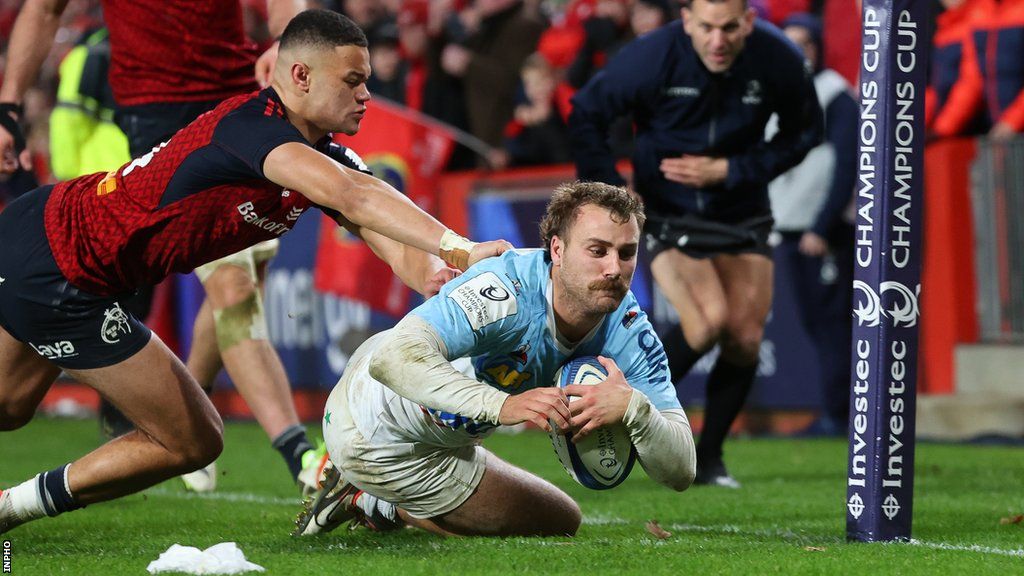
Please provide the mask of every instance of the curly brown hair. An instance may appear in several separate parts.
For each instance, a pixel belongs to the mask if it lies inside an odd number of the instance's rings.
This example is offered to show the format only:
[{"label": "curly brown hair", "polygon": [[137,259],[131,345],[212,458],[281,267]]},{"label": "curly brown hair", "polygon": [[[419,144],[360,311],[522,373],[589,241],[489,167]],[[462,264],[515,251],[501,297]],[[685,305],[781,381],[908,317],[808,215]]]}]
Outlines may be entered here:
[{"label": "curly brown hair", "polygon": [[610,210],[613,221],[624,224],[632,217],[636,218],[638,225],[642,230],[646,218],[642,202],[639,198],[624,188],[597,182],[588,182],[576,181],[559,185],[555,190],[547,206],[546,212],[540,223],[540,233],[544,248],[548,250],[552,238],[556,235],[564,239],[569,229],[584,205],[592,204]]}]

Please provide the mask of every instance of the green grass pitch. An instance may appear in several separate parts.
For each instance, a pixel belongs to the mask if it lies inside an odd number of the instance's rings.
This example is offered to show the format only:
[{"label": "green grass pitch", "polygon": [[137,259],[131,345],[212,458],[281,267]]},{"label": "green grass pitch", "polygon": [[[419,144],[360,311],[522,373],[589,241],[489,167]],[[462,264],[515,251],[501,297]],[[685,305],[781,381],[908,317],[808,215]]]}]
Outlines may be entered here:
[{"label": "green grass pitch", "polygon": [[[146,565],[174,543],[205,548],[222,541],[236,541],[249,560],[261,565],[272,575],[509,574],[648,574],[1024,574],[1024,523],[1000,523],[1024,512],[1024,450],[1018,447],[924,444],[917,446],[914,542],[907,544],[849,544],[844,537],[846,449],[842,440],[734,439],[727,446],[730,468],[744,486],[741,490],[697,487],[678,494],[652,483],[637,466],[628,482],[609,492],[595,492],[576,485],[561,469],[544,434],[535,432],[490,438],[485,445],[505,459],[552,480],[580,502],[585,522],[576,538],[444,539],[412,530],[386,534],[344,530],[301,540],[288,535],[299,506],[297,491],[288,481],[286,467],[255,424],[228,423],[218,491],[209,497],[187,494],[176,479],[127,498],[25,525],[2,537],[11,541],[11,567],[14,574],[146,575]],[[0,486],[7,486],[74,458],[99,443],[96,422],[39,418],[19,431],[0,435]],[[644,527],[653,518],[672,535],[659,540]]]}]

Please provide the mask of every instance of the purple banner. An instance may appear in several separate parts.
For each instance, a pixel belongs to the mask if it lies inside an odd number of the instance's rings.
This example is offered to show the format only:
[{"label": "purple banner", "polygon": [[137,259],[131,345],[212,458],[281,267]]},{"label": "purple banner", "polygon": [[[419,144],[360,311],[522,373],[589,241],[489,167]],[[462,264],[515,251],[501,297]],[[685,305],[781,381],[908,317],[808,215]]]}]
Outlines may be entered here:
[{"label": "purple banner", "polygon": [[913,478],[921,249],[921,204],[923,196],[924,96],[928,36],[927,29],[929,4],[923,0],[864,0],[862,13],[863,39],[860,79],[861,116],[859,134],[854,302],[853,357],[847,495],[847,538],[856,541],[885,541],[910,539],[912,522]]}]

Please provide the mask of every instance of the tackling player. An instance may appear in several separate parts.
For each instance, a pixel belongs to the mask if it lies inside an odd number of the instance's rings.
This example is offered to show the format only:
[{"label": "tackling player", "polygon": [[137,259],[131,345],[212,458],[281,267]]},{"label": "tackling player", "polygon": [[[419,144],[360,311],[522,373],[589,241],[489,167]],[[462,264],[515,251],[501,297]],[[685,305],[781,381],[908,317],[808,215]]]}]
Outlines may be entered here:
[{"label": "tackling player", "polygon": [[186,272],[203,263],[287,232],[304,211],[315,206],[367,241],[407,284],[428,295],[454,274],[443,262],[462,268],[510,247],[505,241],[474,244],[447,229],[386,183],[346,166],[358,164],[354,155],[329,141],[331,131],[356,132],[369,98],[365,83],[370,73],[366,36],[351,20],[330,11],[312,10],[297,15],[284,31],[270,88],[230,99],[178,132],[164,146],[110,173],[86,176],[30,192],[0,213],[0,374],[0,429],[13,430],[26,424],[61,369],[107,398],[136,425],[136,430],[107,443],[79,459],[0,492],[0,534],[25,522],[125,495],[211,463],[222,450],[222,423],[212,404],[179,360],[142,323],[122,308],[121,296],[174,272]]},{"label": "tackling player", "polygon": [[[530,422],[550,431],[549,421],[581,438],[604,424],[623,422],[650,478],[679,492],[690,486],[695,474],[695,450],[689,422],[676,397],[662,345],[629,288],[635,268],[640,232],[645,218],[640,201],[621,187],[579,181],[556,189],[541,225],[544,250],[514,250],[474,266],[404,318],[395,328],[372,337],[357,350],[326,404],[323,432],[333,464],[324,487],[299,517],[296,535],[326,532],[351,519],[381,531],[408,524],[439,533],[461,535],[572,535],[582,519],[577,503],[553,484],[504,462],[479,445],[496,426]],[[610,377],[594,386],[553,387],[556,370],[571,357],[597,355]],[[451,361],[471,356],[476,378],[461,374]],[[566,393],[581,398],[568,405]]]},{"label": "tackling player", "polygon": [[[110,33],[110,59],[109,84],[118,105],[115,120],[128,137],[131,158],[140,158],[167,140],[180,129],[227,98],[251,92],[267,82],[278,43],[256,60],[255,45],[245,37],[242,10],[238,0],[209,0],[202,2],[143,0],[101,0]],[[222,365],[275,447],[280,452],[294,480],[298,477],[304,490],[315,484],[318,466],[302,466],[316,455],[297,416],[286,373],[277,354],[268,339],[261,290],[268,262],[276,253],[278,240],[272,239],[203,265],[195,271],[207,295],[196,317],[186,366],[203,388],[210,392]],[[51,47],[57,24],[69,0],[26,0],[13,30],[0,100],[0,154],[10,161],[0,166],[0,172],[16,168],[13,153],[20,131],[10,114],[19,115],[19,103]],[[276,37],[307,2],[302,0],[267,0],[269,32]],[[131,430],[131,423],[105,401],[100,402],[101,429],[111,438]],[[144,321],[150,308],[151,288],[145,287],[121,302],[123,307]],[[213,490],[217,476],[212,465],[184,476],[186,486],[195,490]]]}]

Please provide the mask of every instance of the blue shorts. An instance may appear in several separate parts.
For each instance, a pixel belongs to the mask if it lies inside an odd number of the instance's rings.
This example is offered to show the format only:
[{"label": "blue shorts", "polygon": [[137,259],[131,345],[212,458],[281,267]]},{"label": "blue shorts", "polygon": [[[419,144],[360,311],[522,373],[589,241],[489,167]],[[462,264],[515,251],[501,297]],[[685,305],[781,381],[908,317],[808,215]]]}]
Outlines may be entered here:
[{"label": "blue shorts", "polygon": [[57,267],[45,233],[43,213],[53,186],[44,186],[22,196],[0,212],[0,292],[0,326],[18,340],[28,344],[39,354],[63,369],[89,369],[110,366],[131,357],[150,341],[151,331],[122,307],[119,297],[101,297],[80,290],[70,284]]}]

